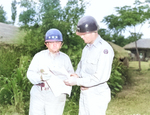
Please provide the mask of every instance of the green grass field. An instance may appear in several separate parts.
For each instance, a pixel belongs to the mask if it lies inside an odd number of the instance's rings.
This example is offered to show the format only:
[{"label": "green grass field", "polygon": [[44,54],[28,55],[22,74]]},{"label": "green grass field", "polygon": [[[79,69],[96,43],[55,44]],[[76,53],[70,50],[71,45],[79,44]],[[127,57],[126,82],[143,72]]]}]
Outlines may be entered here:
[{"label": "green grass field", "polygon": [[141,62],[141,67],[142,71],[141,72],[137,71],[139,66],[138,63],[133,61],[132,63],[131,61],[129,67],[133,69],[133,71],[131,71],[132,75],[132,83],[129,85],[124,86],[123,90],[115,97],[117,98],[112,99],[110,103],[109,104],[107,111],[107,115],[150,115],[150,62]]}]

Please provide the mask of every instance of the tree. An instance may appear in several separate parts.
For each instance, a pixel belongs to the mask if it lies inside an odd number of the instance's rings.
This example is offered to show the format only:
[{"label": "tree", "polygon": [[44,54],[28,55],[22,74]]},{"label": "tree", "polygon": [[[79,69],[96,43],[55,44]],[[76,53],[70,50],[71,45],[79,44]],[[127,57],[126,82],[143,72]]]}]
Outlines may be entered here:
[{"label": "tree", "polygon": [[39,14],[36,14],[36,8],[35,10],[36,3],[32,1],[28,0],[24,1],[19,2],[21,3],[17,3],[21,5],[20,6],[23,10],[19,16],[19,21],[21,24],[21,28],[27,29],[25,28],[28,27],[29,27],[34,25],[37,21],[37,15]]},{"label": "tree", "polygon": [[2,4],[0,7],[0,22],[6,23],[6,12],[4,10]]},{"label": "tree", "polygon": [[67,43],[68,48],[70,48],[75,46],[79,47],[77,46],[81,47],[78,45],[81,45],[82,41],[79,37],[75,35],[76,30],[76,26],[79,19],[85,12],[86,4],[87,3],[83,2],[83,0],[68,0],[67,4],[66,5],[63,10],[63,12],[62,19],[64,23],[65,21],[65,25],[64,25],[66,28],[64,32],[63,29],[64,31],[63,26],[61,29],[63,32],[65,36],[64,37],[66,38],[64,42],[65,42],[66,45]]},{"label": "tree", "polygon": [[[85,11],[85,2],[84,4],[83,0],[68,0],[68,2],[64,8],[61,7],[60,2],[59,0],[40,0],[38,4],[36,5],[31,3],[31,1],[21,1],[21,6],[24,10],[20,15],[19,19],[22,24],[21,28],[25,29],[28,33],[25,39],[24,45],[27,46],[32,47],[31,49],[32,55],[33,55],[40,50],[45,48],[44,44],[44,36],[47,30],[48,30],[51,28],[56,28],[60,30],[62,32],[64,40],[64,44],[61,50],[68,54],[69,56],[73,56],[75,52],[75,51],[79,51],[84,44],[83,45],[82,39],[75,35],[75,31],[78,20],[84,13]],[[30,12],[27,13],[27,11],[31,11],[33,6],[32,6],[33,4],[35,9],[38,5],[38,12],[37,10],[33,10],[35,11],[33,20],[34,19],[35,19],[33,24],[31,24],[32,20],[31,19],[32,13]],[[38,45],[30,44],[32,43],[36,43]],[[73,52],[70,50],[74,50]],[[30,49],[27,50],[30,51]],[[73,57],[74,59],[76,58],[74,57]]]},{"label": "tree", "polygon": [[15,23],[17,12],[17,4],[16,0],[13,0],[11,4],[12,17],[11,15],[11,17],[13,21],[13,25]]},{"label": "tree", "polygon": [[110,32],[106,29],[101,28],[101,29],[98,30],[98,32],[103,39],[107,41],[113,42],[113,39]]},{"label": "tree", "polygon": [[146,3],[150,3],[150,0],[145,0]]},{"label": "tree", "polygon": [[61,21],[62,17],[62,12],[63,14],[62,9],[60,3],[60,1],[58,0],[40,0],[41,7],[40,11],[41,15],[42,29],[43,32],[41,33],[46,33],[47,30],[51,28],[57,27],[59,29],[61,26],[61,24],[60,24],[62,20]]},{"label": "tree", "polygon": [[110,15],[107,16],[106,15],[102,21],[103,22],[107,25],[108,25],[109,30],[113,33],[120,34],[122,34],[120,33],[124,30],[124,26],[121,19],[119,18],[120,17],[113,14]]},{"label": "tree", "polygon": [[114,43],[122,47],[125,45],[126,45],[126,40],[123,35],[119,35],[115,33],[115,34],[112,35],[113,41]]},{"label": "tree", "polygon": [[[136,41],[141,38],[141,34],[140,29],[138,33],[136,30],[137,26],[141,26],[142,27],[146,22],[147,21],[150,19],[150,10],[149,5],[145,4],[141,4],[143,3],[138,0],[136,0],[134,4],[134,7],[129,6],[117,7],[116,6],[116,11],[118,15],[115,16],[115,15],[108,16],[104,18],[103,22],[104,22],[109,25],[107,26],[111,29],[115,29],[117,32],[121,32],[128,29],[127,28],[127,27],[131,27],[134,28],[134,32],[130,32],[129,30],[130,33],[134,38],[136,49],[137,55],[139,62],[139,70],[141,70],[141,68],[139,54],[137,46],[137,42]],[[112,18],[109,18],[110,17]],[[111,20],[108,20],[109,19]]]}]

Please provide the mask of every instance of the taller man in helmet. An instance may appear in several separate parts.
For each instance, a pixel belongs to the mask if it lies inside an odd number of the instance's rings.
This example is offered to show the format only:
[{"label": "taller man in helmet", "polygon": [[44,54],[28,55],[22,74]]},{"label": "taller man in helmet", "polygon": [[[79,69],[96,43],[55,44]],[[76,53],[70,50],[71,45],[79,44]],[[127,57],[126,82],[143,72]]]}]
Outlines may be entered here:
[{"label": "taller man in helmet", "polygon": [[[74,73],[74,72],[69,56],[64,53],[63,52],[59,51],[62,46],[63,39],[62,34],[58,29],[53,28],[47,31],[45,37],[45,44],[48,49],[38,52],[33,58],[29,66],[27,73],[27,77],[33,85],[33,86],[30,92],[30,104],[29,115],[62,115],[63,113],[64,108],[66,99],[66,94],[70,94],[71,92],[71,88],[65,85],[63,81],[68,77],[67,75]],[[61,85],[63,86],[61,91],[57,88]],[[48,83],[50,82],[51,84]]]},{"label": "taller man in helmet", "polygon": [[114,54],[114,52],[111,46],[106,41],[102,39],[98,33],[98,25],[95,19],[91,16],[84,16],[78,22],[76,34],[82,38],[87,45],[84,48],[82,52],[82,56],[80,61],[77,67],[76,74],[74,74],[68,79],[64,81],[66,85],[71,86],[76,85],[81,86],[80,100],[79,103],[79,115],[105,115],[108,104],[110,102],[111,98],[111,92],[109,87],[107,83],[110,77],[112,65]]}]

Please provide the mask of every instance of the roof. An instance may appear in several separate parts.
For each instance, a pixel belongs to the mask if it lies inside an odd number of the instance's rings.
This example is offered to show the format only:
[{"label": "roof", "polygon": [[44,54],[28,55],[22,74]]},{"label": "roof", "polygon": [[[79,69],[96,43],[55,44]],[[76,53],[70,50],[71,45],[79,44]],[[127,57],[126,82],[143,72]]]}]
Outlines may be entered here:
[{"label": "roof", "polygon": [[[141,39],[137,40],[137,47],[143,49],[150,49],[150,39]],[[135,42],[132,42],[124,46],[125,49],[135,49]]]},{"label": "roof", "polygon": [[120,47],[120,46],[108,41],[108,42],[112,47],[115,52],[116,52],[115,55],[116,58],[122,58],[130,56],[128,54],[131,52],[127,50],[126,50],[122,47]]},{"label": "roof", "polygon": [[18,39],[16,38],[20,38],[24,36],[25,35],[24,32],[19,30],[19,27],[14,26],[10,24],[1,23],[0,21],[0,42],[12,43],[16,40]]}]

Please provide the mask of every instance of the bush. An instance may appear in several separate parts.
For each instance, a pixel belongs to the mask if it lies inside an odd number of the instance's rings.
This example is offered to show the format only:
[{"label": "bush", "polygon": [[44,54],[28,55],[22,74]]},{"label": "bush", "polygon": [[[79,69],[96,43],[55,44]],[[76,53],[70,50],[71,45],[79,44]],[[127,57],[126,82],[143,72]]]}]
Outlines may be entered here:
[{"label": "bush", "polygon": [[114,58],[112,68],[110,79],[109,78],[108,84],[111,90],[111,93],[112,97],[115,97],[117,93],[121,91],[123,87],[123,85],[128,84],[126,83],[130,83],[130,76],[128,67],[126,66],[116,58]]},{"label": "bush", "polygon": [[[4,85],[1,87],[0,92],[0,96],[1,94],[0,98],[1,104],[9,104],[14,105],[17,112],[25,113],[24,112],[26,111],[23,109],[27,109],[29,105],[26,104],[25,103],[29,101],[30,96],[30,92],[29,94],[32,85],[29,81],[26,76],[26,72],[29,64],[29,57],[25,56],[21,56],[20,58],[20,62],[18,67],[15,69],[14,70],[10,78],[9,79],[6,77],[1,77],[0,79],[3,79],[3,83],[5,81]],[[27,107],[25,106],[27,105]]]},{"label": "bush", "polygon": [[[26,72],[30,62],[31,58],[32,57],[26,56],[22,56],[21,49],[19,49],[15,47],[9,47],[5,48],[3,47],[4,48],[0,50],[0,56],[2,52],[3,53],[3,57],[1,57],[1,59],[6,61],[7,62],[2,62],[2,66],[6,68],[7,69],[0,68],[1,73],[0,80],[0,99],[1,105],[5,105],[9,104],[14,106],[16,111],[20,113],[24,113],[27,111],[28,111],[29,106],[30,105],[25,103],[28,102],[30,97],[29,95],[31,87],[32,84],[29,81],[26,76]],[[9,67],[8,65],[9,61],[11,65]],[[9,57],[8,59],[8,55],[9,53]],[[10,48],[12,49],[10,50],[9,48]],[[5,50],[5,54],[4,52]],[[11,56],[11,60],[10,58]],[[8,70],[7,68],[8,66]]]},{"label": "bush", "polygon": [[16,46],[12,45],[5,44],[1,45],[0,44],[1,49],[0,47],[0,74],[4,76],[7,76],[9,78],[11,76],[11,72],[12,73],[14,68],[16,68],[16,64],[17,65],[19,64],[19,60],[18,57],[20,57],[21,53]]}]

